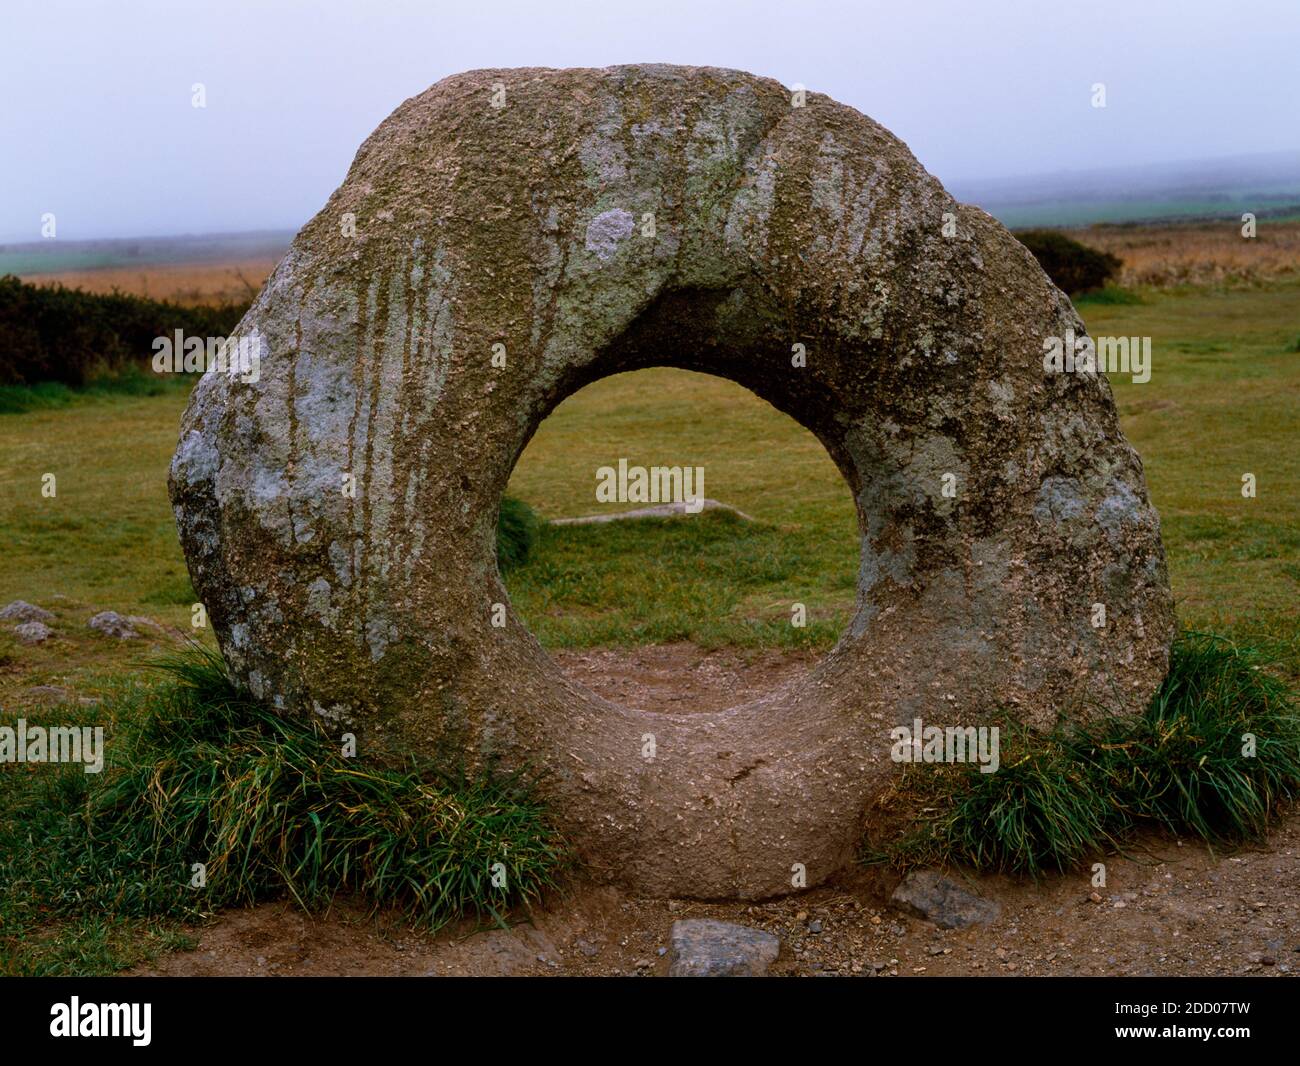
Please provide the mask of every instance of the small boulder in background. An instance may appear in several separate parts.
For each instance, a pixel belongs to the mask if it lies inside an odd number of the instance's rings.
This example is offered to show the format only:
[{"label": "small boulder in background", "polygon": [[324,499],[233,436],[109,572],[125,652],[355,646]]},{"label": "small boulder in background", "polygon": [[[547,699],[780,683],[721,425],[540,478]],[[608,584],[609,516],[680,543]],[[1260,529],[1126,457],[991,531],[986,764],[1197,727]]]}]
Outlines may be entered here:
[{"label": "small boulder in background", "polygon": [[140,635],[133,625],[131,620],[113,611],[103,611],[91,617],[88,623],[89,627],[108,636],[114,637],[120,640],[137,639]]},{"label": "small boulder in background", "polygon": [[30,645],[42,643],[53,636],[53,630],[41,621],[28,621],[15,627],[14,633],[22,643]]},{"label": "small boulder in background", "polygon": [[39,607],[21,600],[15,600],[0,610],[0,621],[26,623],[36,622],[47,623],[54,620],[54,614]]}]

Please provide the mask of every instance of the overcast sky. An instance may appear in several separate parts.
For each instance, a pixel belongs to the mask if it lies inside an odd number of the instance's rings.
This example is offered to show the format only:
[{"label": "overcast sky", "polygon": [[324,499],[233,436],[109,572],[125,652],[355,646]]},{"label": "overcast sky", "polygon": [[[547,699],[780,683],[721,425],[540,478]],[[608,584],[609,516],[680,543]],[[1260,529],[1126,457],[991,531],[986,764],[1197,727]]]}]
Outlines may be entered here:
[{"label": "overcast sky", "polygon": [[[39,240],[42,213],[55,212],[61,239],[298,227],[325,203],[364,137],[400,102],[448,74],[477,67],[588,66],[655,61],[735,67],[827,93],[875,118],[904,140],[927,168],[944,182],[1300,149],[1300,0],[716,0],[423,0],[216,0],[0,0],[0,240]],[[195,81],[206,85],[207,108],[190,106]],[[1106,84],[1107,108],[1090,106],[1095,82]]]}]

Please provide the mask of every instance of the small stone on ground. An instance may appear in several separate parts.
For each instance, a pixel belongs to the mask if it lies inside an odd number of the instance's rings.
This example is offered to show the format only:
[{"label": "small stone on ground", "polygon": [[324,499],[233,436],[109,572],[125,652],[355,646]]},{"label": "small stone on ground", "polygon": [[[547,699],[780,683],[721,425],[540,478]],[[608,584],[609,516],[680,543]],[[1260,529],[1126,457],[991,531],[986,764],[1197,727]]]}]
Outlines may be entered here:
[{"label": "small stone on ground", "polygon": [[122,616],[115,611],[103,611],[91,617],[88,623],[89,627],[104,634],[122,640],[134,639],[140,636],[132,624],[132,620]]},{"label": "small stone on ground", "polygon": [[916,870],[908,873],[892,894],[892,902],[905,911],[930,921],[944,929],[963,929],[975,924],[993,922],[1000,914],[1000,906],[971,892],[934,870]]},{"label": "small stone on ground", "polygon": [[672,928],[669,976],[764,976],[768,968],[778,957],[780,946],[778,938],[772,934],[738,924],[708,919],[689,919],[674,922]]}]

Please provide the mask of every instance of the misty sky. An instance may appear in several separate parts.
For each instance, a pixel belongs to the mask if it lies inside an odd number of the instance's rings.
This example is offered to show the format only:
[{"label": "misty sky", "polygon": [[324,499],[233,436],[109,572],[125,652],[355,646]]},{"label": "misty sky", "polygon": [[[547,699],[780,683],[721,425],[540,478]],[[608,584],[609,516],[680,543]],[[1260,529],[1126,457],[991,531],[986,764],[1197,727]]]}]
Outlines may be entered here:
[{"label": "misty sky", "polygon": [[[54,211],[63,240],[298,227],[320,208],[344,175],[358,145],[397,104],[446,75],[476,67],[589,66],[658,61],[739,68],[831,95],[876,119],[904,140],[927,168],[944,182],[1300,149],[1300,0],[862,0],[858,2],[707,0],[426,0],[422,3],[381,0],[107,0],[0,0],[0,241],[39,240],[41,214]],[[1092,83],[1106,83],[1107,108],[1091,107]],[[207,108],[191,107],[191,85],[205,83]]]}]

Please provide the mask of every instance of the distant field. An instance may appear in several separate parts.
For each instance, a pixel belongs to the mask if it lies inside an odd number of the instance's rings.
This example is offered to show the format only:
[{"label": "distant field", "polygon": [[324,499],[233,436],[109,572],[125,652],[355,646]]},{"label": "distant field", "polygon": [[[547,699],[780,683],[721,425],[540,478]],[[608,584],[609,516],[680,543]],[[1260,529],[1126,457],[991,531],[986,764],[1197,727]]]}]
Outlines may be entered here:
[{"label": "distant field", "polygon": [[1300,274],[1300,220],[1258,220],[1255,238],[1244,238],[1239,217],[1218,222],[1131,226],[1099,225],[1068,231],[1078,240],[1119,257],[1124,263],[1119,280],[1121,285],[1165,288],[1193,284],[1253,283]]},{"label": "distant field", "polygon": [[120,266],[25,275],[23,280],[36,284],[56,283],[94,293],[108,293],[116,291],[189,305],[230,302],[248,302],[255,296],[278,261],[278,257],[265,256],[246,260],[207,264],[169,264],[141,266]]},{"label": "distant field", "polygon": [[293,231],[269,231],[256,233],[77,241],[62,238],[0,245],[0,275],[15,274],[21,277],[114,269],[136,271],[165,266],[238,263],[280,258],[292,240]]},{"label": "distant field", "polygon": [[1068,172],[945,183],[960,201],[978,204],[1009,228],[1084,226],[1099,223],[1144,223],[1156,221],[1239,218],[1244,211],[1254,213],[1259,219],[1300,217],[1300,152],[1282,151],[1243,156],[1148,165],[1104,165],[1091,168],[1086,161],[1076,160],[1077,169]]},{"label": "distant field", "polygon": [[263,233],[80,242],[59,240],[0,245],[0,275],[14,274],[33,284],[56,283],[94,293],[120,292],[189,304],[250,301],[282,256],[293,238],[291,232]]},{"label": "distant field", "polygon": [[1175,202],[1162,198],[1137,199],[1099,204],[1091,204],[1073,199],[1049,199],[1038,203],[1019,205],[990,204],[984,208],[1005,225],[1012,228],[1084,226],[1094,224],[1148,224],[1156,221],[1195,222],[1219,218],[1230,221],[1248,210],[1259,215],[1294,219],[1300,212],[1300,181],[1295,190],[1276,196],[1237,200],[1191,198]]}]

